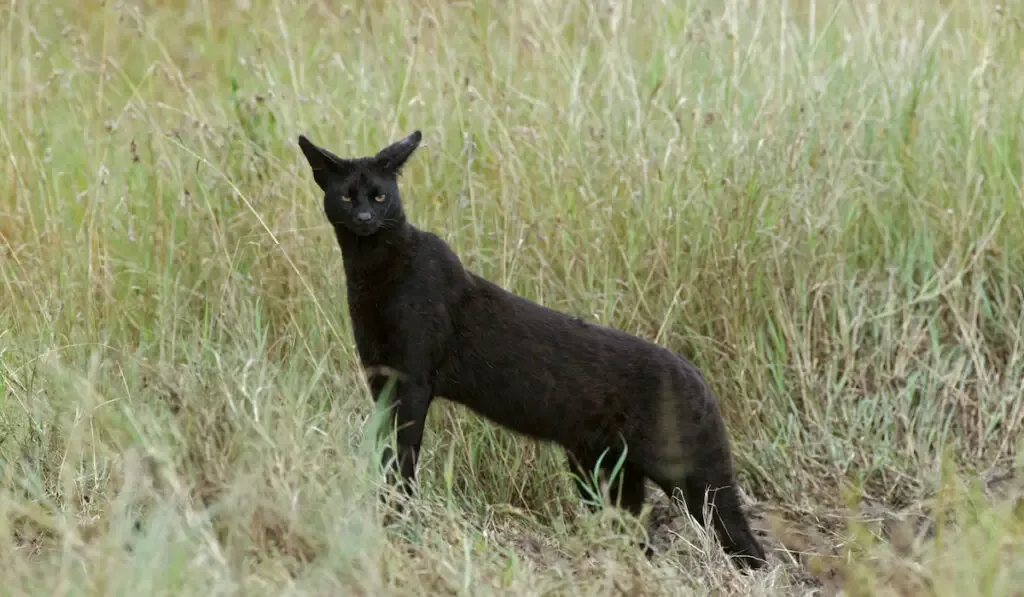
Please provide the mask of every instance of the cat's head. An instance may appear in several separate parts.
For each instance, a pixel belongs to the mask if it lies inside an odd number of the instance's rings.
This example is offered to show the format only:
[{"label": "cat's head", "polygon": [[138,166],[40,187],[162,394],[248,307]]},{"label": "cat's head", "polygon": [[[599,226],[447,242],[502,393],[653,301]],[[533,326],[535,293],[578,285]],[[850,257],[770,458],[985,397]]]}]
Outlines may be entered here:
[{"label": "cat's head", "polygon": [[397,181],[401,169],[420,143],[422,136],[418,130],[407,137],[386,147],[371,157],[341,158],[309,141],[305,136],[299,135],[298,142],[312,170],[314,179],[324,193],[324,211],[331,224],[342,227],[359,236],[369,236],[383,229],[395,228],[405,222]]}]

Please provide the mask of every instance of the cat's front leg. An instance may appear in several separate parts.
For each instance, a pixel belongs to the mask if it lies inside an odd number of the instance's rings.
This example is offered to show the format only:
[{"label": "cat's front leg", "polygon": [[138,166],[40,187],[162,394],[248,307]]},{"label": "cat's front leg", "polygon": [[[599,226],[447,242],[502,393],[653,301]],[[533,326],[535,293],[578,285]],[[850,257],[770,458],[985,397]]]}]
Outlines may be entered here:
[{"label": "cat's front leg", "polygon": [[[415,471],[420,451],[426,416],[431,402],[432,395],[429,387],[398,371],[385,367],[371,367],[366,371],[370,377],[370,385],[375,400],[385,399],[391,415],[386,418],[387,424],[381,431],[385,434],[396,433],[397,459],[389,441],[385,447],[382,454],[382,466],[387,468],[386,476],[389,485],[400,484],[407,495],[412,496],[416,473]],[[388,384],[390,379],[394,379],[394,383]],[[387,392],[389,384],[392,389]]]}]

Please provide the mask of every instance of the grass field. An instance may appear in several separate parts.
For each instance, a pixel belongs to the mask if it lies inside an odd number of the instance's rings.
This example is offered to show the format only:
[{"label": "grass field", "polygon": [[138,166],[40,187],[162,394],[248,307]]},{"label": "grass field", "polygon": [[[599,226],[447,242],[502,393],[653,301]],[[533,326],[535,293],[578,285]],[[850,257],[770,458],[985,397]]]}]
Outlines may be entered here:
[{"label": "grass field", "polygon": [[[298,0],[72,2],[6,0],[0,10],[0,580],[3,595],[810,595],[1023,595],[1024,511],[1019,452],[1024,443],[1024,4],[1020,1],[577,1],[399,0],[344,3]],[[344,156],[369,154],[419,128],[425,137],[401,181],[409,220],[446,238],[469,268],[535,301],[660,342],[697,362],[720,397],[752,515],[773,555],[769,571],[745,577],[731,568],[715,543],[658,494],[660,556],[646,561],[611,511],[589,515],[574,491],[559,450],[523,440],[441,400],[430,412],[420,469],[421,493],[403,519],[385,527],[366,422],[372,406],[354,355],[340,254],[296,139],[300,133]]]}]

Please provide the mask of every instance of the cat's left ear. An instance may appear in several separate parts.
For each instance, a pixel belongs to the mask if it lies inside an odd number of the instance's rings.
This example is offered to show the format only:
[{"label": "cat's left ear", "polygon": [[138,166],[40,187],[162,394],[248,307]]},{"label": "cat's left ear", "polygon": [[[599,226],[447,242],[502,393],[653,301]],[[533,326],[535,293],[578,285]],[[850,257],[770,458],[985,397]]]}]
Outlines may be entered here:
[{"label": "cat's left ear", "polygon": [[406,162],[412,154],[418,147],[422,139],[422,135],[420,131],[416,130],[409,136],[381,150],[374,158],[377,167],[383,172],[389,175],[397,176]]},{"label": "cat's left ear", "polygon": [[315,181],[321,189],[326,191],[330,180],[332,176],[346,176],[351,169],[351,162],[342,158],[316,145],[303,135],[299,135],[298,143],[306,158],[313,173]]}]

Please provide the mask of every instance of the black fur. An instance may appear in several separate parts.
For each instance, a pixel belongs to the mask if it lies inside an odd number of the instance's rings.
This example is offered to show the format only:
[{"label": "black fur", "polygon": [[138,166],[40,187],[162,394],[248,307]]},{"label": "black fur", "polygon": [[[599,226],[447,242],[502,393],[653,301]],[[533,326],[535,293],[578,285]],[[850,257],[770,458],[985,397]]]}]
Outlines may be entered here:
[{"label": "black fur", "polygon": [[347,281],[348,304],[358,350],[374,396],[380,396],[390,374],[398,378],[391,395],[397,433],[397,458],[387,449],[384,458],[395,463],[388,476],[411,493],[426,415],[434,395],[462,404],[490,420],[530,437],[555,442],[566,449],[571,464],[591,472],[605,449],[603,464],[610,468],[628,446],[623,473],[612,491],[630,513],[639,514],[645,498],[645,476],[670,493],[679,488],[689,513],[702,523],[705,490],[713,507],[713,526],[726,550],[743,566],[761,568],[766,558],[741,509],[727,433],[715,399],[701,373],[687,359],[657,345],[618,330],[587,323],[515,295],[466,270],[449,246],[435,234],[417,229],[405,220],[397,183],[399,171],[422,140],[419,130],[368,158],[342,159],[300,136],[298,142],[324,195],[324,209],[340,244]]}]

